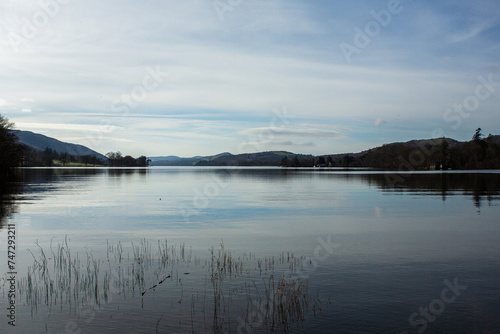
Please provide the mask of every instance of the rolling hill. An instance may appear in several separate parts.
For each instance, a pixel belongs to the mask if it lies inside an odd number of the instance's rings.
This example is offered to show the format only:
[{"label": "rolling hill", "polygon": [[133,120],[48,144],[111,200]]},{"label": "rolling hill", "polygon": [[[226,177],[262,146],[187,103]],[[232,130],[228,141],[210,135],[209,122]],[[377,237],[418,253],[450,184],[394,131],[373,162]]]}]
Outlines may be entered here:
[{"label": "rolling hill", "polygon": [[43,151],[47,148],[51,149],[59,153],[66,153],[77,156],[91,155],[103,160],[108,160],[105,156],[89,148],[82,145],[68,143],[60,141],[56,139],[39,134],[28,131],[15,130],[14,132],[19,139],[20,143],[38,151]]},{"label": "rolling hill", "polygon": [[313,161],[313,155],[304,155],[283,151],[270,151],[268,152],[248,153],[235,155],[231,154],[224,154],[209,160],[205,159],[201,159],[195,166],[280,166],[285,157],[291,160],[296,157],[302,161],[308,160]]},{"label": "rolling hill", "polygon": [[153,166],[194,166],[201,161],[210,161],[223,156],[232,155],[226,152],[222,153],[212,156],[199,156],[184,158],[176,156],[157,157],[153,157],[149,158],[151,161],[150,165]]},{"label": "rolling hill", "polygon": [[[446,145],[443,144],[443,138],[415,140],[387,144],[360,152],[323,155],[315,156],[282,151],[275,151],[239,154],[235,155],[226,152],[211,156],[196,156],[192,157],[166,156],[151,157],[151,166],[262,166],[311,167],[316,166],[329,167],[361,167],[391,169],[399,169],[403,161],[417,161],[415,168],[420,169],[444,168],[461,169],[469,169],[500,168],[500,135],[491,135],[480,141],[460,142],[450,138],[444,138]],[[84,146],[63,142],[53,138],[27,131],[16,130],[15,133],[21,143],[37,151],[44,151],[47,147],[59,153],[66,153],[77,156],[89,155],[107,161],[105,156]]]}]

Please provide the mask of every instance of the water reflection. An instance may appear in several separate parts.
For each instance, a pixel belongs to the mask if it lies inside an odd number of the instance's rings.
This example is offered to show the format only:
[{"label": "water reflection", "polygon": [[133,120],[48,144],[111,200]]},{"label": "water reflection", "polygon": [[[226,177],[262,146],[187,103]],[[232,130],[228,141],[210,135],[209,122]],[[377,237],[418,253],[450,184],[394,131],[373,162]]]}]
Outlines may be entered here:
[{"label": "water reflection", "polygon": [[[31,186],[26,188],[26,192],[40,191],[40,188],[32,188],[37,186],[44,185],[48,186],[51,184],[55,186],[62,182],[70,180],[86,182],[90,179],[100,176],[107,175],[114,177],[118,177],[136,175],[141,175],[143,176],[149,173],[149,169],[139,168],[27,168],[18,170],[19,178],[18,182]],[[50,190],[50,187],[49,187],[44,190]]]},{"label": "water reflection", "polygon": [[[494,264],[500,254],[498,227],[499,172],[440,173],[433,172],[398,175],[372,171],[337,171],[294,169],[153,168],[149,169],[24,169],[16,185],[24,187],[3,196],[7,188],[2,185],[2,198],[12,198],[8,205],[18,204],[22,215],[33,217],[29,225],[18,226],[26,244],[36,250],[34,258],[24,250],[28,262],[46,263],[38,244],[50,255],[46,267],[30,266],[29,275],[41,284],[30,291],[26,280],[19,280],[22,292],[28,294],[28,305],[40,306],[32,324],[26,321],[24,327],[45,327],[52,331],[63,328],[69,318],[81,318],[82,308],[101,312],[93,323],[79,322],[84,332],[100,333],[108,331],[141,331],[175,332],[181,328],[185,331],[209,332],[213,321],[213,333],[238,328],[254,321],[256,315],[260,318],[258,332],[273,332],[273,323],[283,323],[283,317],[272,306],[275,295],[296,296],[297,291],[278,284],[283,272],[291,268],[289,259],[299,259],[296,269],[307,276],[310,290],[300,290],[322,302],[323,312],[316,320],[311,299],[298,299],[310,303],[310,311],[302,324],[303,303],[285,304],[299,307],[291,309],[303,327],[296,332],[324,332],[324,328],[334,328],[340,332],[354,332],[362,326],[364,332],[399,332],[408,326],[408,316],[434,299],[442,288],[443,279],[460,278],[461,283],[472,286],[459,299],[466,316],[449,308],[446,316],[432,324],[432,332],[444,332],[448,326],[467,323],[475,317],[475,304],[497,299],[498,273]],[[330,236],[342,246],[325,256],[321,263],[312,261],[318,246],[318,236]],[[194,212],[187,223],[178,204],[187,204]],[[91,281],[98,271],[99,285],[79,283]],[[213,246],[222,241],[229,247],[225,250]],[[486,325],[497,319],[483,314]],[[397,176],[404,180],[395,184],[387,181]],[[475,215],[475,208],[481,209],[481,219]],[[72,243],[71,251],[66,243],[65,234]],[[62,272],[47,274],[46,268]],[[487,306],[493,315],[496,306]]]},{"label": "water reflection", "polygon": [[224,169],[207,171],[228,177],[236,177],[244,179],[254,179],[284,182],[295,178],[310,178],[321,177],[329,180],[333,179],[346,182],[358,182],[371,187],[377,187],[381,192],[402,193],[410,193],[424,195],[440,195],[443,202],[450,196],[458,195],[471,196],[474,206],[480,209],[486,200],[489,205],[500,198],[500,175],[499,171],[457,172],[426,172],[397,174],[389,172],[378,172],[340,169],[336,171],[323,170],[297,169]]},{"label": "water reflection", "polygon": [[8,179],[0,176],[0,230],[5,228],[7,224],[7,221],[11,215],[15,213],[17,209],[15,202],[15,195],[21,191],[21,187],[17,182],[13,182],[12,177]]},{"label": "water reflection", "polygon": [[146,168],[112,168],[110,169],[105,169],[105,170],[109,175],[116,176],[123,176],[123,175],[127,176],[134,175],[139,175],[143,176],[149,173],[150,173],[150,169]]},{"label": "water reflection", "polygon": [[493,201],[500,199],[500,173],[482,173],[429,173],[413,174],[405,177],[403,182],[393,185],[388,182],[389,175],[385,174],[372,174],[358,175],[361,179],[369,184],[374,184],[383,191],[390,192],[403,192],[416,193],[424,195],[429,194],[440,194],[443,203],[450,196],[459,195],[470,196],[475,206],[480,209],[485,200],[490,206]]},{"label": "water reflection", "polygon": [[[383,193],[398,195],[439,196],[444,203],[449,197],[458,196],[469,197],[479,212],[485,204],[490,206],[500,198],[500,175],[499,171],[477,172],[452,172],[448,173],[434,172],[395,174],[384,172],[362,171],[325,171],[305,169],[257,168],[236,169],[216,168],[98,168],[85,169],[80,168],[37,168],[19,170],[19,180],[14,182],[1,181],[1,222],[3,228],[6,215],[13,214],[16,200],[35,200],[43,197],[50,191],[77,189],[92,184],[93,191],[98,192],[103,189],[97,187],[105,182],[113,184],[131,184],[142,185],[148,175],[153,179],[148,185],[150,191],[157,191],[163,187],[164,182],[175,182],[175,187],[180,187],[177,192],[190,192],[182,188],[200,185],[201,189],[206,183],[215,180],[224,186],[232,182],[237,188],[245,188],[255,183],[268,186],[270,191],[274,185],[289,183],[300,188],[316,183],[330,185],[323,190],[335,192],[340,187],[348,192],[355,187],[367,189],[374,188]],[[263,187],[257,194],[265,196],[267,188]],[[187,193],[187,199],[191,201]]]},{"label": "water reflection", "polygon": [[84,183],[88,182],[91,178],[104,175],[121,178],[125,176],[137,175],[144,176],[150,172],[149,169],[139,168],[24,168],[16,170],[15,174],[7,176],[0,176],[0,230],[5,228],[10,217],[19,210],[19,202],[40,199],[49,192],[68,187],[67,180]]}]

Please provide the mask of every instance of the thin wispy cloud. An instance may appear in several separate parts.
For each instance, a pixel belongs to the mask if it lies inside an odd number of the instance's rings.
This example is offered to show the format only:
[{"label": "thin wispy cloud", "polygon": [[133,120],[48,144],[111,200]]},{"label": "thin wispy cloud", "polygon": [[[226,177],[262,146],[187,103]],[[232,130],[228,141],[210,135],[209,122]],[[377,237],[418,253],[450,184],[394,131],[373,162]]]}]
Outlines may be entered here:
[{"label": "thin wispy cloud", "polygon": [[471,27],[466,31],[461,32],[461,33],[454,34],[450,36],[450,43],[456,43],[468,40],[477,36],[486,30],[490,27],[491,27],[491,24],[486,23],[482,23],[475,26]]},{"label": "thin wispy cloud", "polygon": [[239,132],[243,135],[252,136],[260,136],[267,133],[271,134],[275,136],[283,136],[306,137],[319,137],[326,138],[324,137],[333,138],[338,137],[342,135],[341,133],[336,131],[324,129],[314,128],[292,128],[270,127],[262,127],[258,128],[249,129]]},{"label": "thin wispy cloud", "polygon": [[[24,129],[35,130],[66,130],[87,132],[100,131],[97,127],[93,125],[78,124],[58,123],[35,123],[21,122],[17,122],[16,125]],[[124,128],[111,125],[108,128],[108,132],[124,129]],[[23,111],[24,112],[31,112],[31,110]]]},{"label": "thin wispy cloud", "polygon": [[263,150],[275,149],[281,147],[303,147],[307,148],[316,146],[317,145],[313,142],[296,142],[288,140],[284,141],[262,141],[248,142],[246,146],[249,147],[258,147],[262,149]]}]

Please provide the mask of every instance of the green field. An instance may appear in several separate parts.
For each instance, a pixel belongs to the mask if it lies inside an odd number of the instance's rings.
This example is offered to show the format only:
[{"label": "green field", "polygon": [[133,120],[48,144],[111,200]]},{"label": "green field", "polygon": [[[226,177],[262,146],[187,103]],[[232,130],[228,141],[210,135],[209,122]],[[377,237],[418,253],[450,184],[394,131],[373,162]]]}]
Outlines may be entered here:
[{"label": "green field", "polygon": [[79,162],[69,162],[63,163],[62,161],[58,160],[53,160],[52,165],[55,167],[61,167],[59,166],[66,167],[106,167],[106,165],[96,164],[97,165],[89,164],[86,165],[86,164]]}]

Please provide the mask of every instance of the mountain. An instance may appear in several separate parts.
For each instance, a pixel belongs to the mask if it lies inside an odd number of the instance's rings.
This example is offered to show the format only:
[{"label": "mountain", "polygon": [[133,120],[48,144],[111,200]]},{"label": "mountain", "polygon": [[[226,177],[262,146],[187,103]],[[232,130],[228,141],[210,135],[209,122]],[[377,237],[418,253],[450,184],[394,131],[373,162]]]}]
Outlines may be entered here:
[{"label": "mountain", "polygon": [[47,148],[51,149],[59,153],[67,153],[72,155],[79,156],[89,155],[94,156],[105,161],[108,159],[105,156],[82,145],[68,143],[60,141],[56,139],[39,134],[28,131],[15,130],[14,132],[19,139],[19,142],[31,148],[39,151],[43,151]]},{"label": "mountain", "polygon": [[500,136],[490,136],[484,140],[476,141],[460,142],[450,138],[425,139],[391,143],[360,152],[324,155],[316,156],[299,154],[283,151],[274,151],[234,155],[228,154],[201,159],[194,166],[273,166],[296,167],[311,167],[315,166],[326,167],[354,167],[373,168],[391,170],[468,169],[500,169]]},{"label": "mountain", "polygon": [[176,157],[178,156],[155,157],[150,158],[151,162],[150,166],[193,166],[197,164],[200,160],[210,161],[219,157],[232,154],[226,152],[222,153],[212,156],[198,156],[186,158]]},{"label": "mountain", "polygon": [[[393,170],[405,168],[420,169],[500,169],[500,135],[491,135],[484,139],[477,141],[460,142],[449,138],[425,139],[391,143],[356,153],[345,153],[314,156],[283,151],[275,151],[239,154],[235,155],[226,152],[211,156],[197,156],[185,158],[171,155],[151,157],[151,166],[262,166],[311,167],[315,166],[328,167],[359,167],[378,168]],[[59,153],[66,153],[77,156],[89,155],[107,161],[105,156],[84,146],[64,142],[33,132],[16,130],[15,132],[21,143],[37,151],[44,151],[47,147]]]},{"label": "mountain", "polygon": [[227,153],[229,154],[220,155],[212,159],[201,159],[195,166],[280,166],[285,158],[291,161],[296,158],[304,163],[308,163],[312,164],[314,159],[313,155],[304,155],[283,151],[271,151],[267,152],[250,153],[234,155]]},{"label": "mountain", "polygon": [[490,136],[482,140],[473,140],[465,142],[461,142],[448,138],[426,139],[392,143],[387,144],[357,153],[339,154],[318,156],[316,164],[335,167],[365,167],[392,170],[445,169],[500,169],[500,136]]},{"label": "mountain", "polygon": [[226,152],[211,156],[198,156],[187,158],[180,158],[175,156],[159,157],[150,158],[152,161],[150,165],[153,166],[280,166],[285,157],[291,161],[296,157],[304,163],[313,164],[314,157],[311,155],[302,155],[284,151],[272,151],[270,152],[265,152],[241,154],[236,155]]},{"label": "mountain", "polygon": [[169,156],[162,156],[150,157],[148,158],[152,161],[151,162],[163,161],[168,162],[178,160],[182,158],[180,157],[171,155]]},{"label": "mountain", "polygon": [[177,159],[152,161],[150,164],[152,166],[193,166],[197,162],[199,161],[201,157],[181,158],[180,157]]}]

